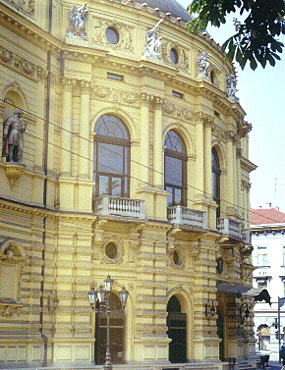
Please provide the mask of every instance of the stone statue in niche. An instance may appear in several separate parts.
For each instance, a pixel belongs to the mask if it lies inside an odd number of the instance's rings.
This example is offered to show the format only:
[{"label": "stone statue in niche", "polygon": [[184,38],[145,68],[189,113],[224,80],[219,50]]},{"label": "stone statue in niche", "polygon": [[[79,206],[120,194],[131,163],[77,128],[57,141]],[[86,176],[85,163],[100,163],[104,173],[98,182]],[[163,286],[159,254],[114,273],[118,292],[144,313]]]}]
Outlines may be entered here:
[{"label": "stone statue in niche", "polygon": [[235,96],[238,91],[237,87],[236,89],[237,80],[235,75],[234,74],[230,74],[227,78],[227,97],[232,100],[236,103],[240,102],[239,101],[239,98]]},{"label": "stone statue in niche", "polygon": [[26,128],[22,122],[20,118],[22,117],[23,113],[22,109],[17,109],[14,114],[6,119],[3,123],[3,136],[2,153],[2,157],[6,157],[6,162],[14,162],[21,163],[23,156],[23,134]]},{"label": "stone statue in niche", "polygon": [[163,19],[161,19],[154,27],[146,32],[146,38],[145,47],[143,50],[143,55],[146,56],[150,56],[156,58],[161,58],[160,53],[159,55],[158,49],[161,44],[161,42],[162,36],[158,37],[157,30],[159,26],[163,21]]},{"label": "stone statue in niche", "polygon": [[77,38],[85,40],[87,40],[87,35],[85,27],[85,24],[88,17],[88,12],[87,7],[88,3],[84,3],[84,5],[78,9],[76,5],[72,6],[69,13],[69,26],[67,30],[67,35],[72,38]]},{"label": "stone statue in niche", "polygon": [[210,57],[210,56],[211,55],[206,52],[202,52],[198,57],[198,77],[201,77],[205,79],[209,79],[210,67],[210,65],[207,59]]}]

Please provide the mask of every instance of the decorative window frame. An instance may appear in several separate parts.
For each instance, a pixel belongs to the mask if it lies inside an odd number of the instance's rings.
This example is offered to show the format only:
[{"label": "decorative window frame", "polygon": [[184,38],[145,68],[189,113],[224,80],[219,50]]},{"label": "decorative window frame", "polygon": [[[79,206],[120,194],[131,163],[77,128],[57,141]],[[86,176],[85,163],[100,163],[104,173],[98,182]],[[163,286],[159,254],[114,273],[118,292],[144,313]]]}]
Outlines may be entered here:
[{"label": "decorative window frame", "polygon": [[14,278],[16,279],[15,288],[14,292],[11,292],[11,297],[0,297],[0,316],[10,316],[22,306],[20,302],[21,281],[21,277],[22,271],[26,258],[26,254],[24,249],[21,243],[9,239],[5,239],[1,244],[0,249],[0,276],[1,274],[1,267],[10,266],[8,267],[14,266]]}]

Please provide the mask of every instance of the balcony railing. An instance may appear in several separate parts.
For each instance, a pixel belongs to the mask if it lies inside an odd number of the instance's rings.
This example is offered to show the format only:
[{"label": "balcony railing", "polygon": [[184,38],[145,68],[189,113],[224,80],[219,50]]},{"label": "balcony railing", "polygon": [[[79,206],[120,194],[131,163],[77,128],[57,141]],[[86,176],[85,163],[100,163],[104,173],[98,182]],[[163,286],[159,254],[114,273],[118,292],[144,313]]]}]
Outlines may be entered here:
[{"label": "balcony railing", "polygon": [[243,243],[246,245],[251,245],[251,233],[250,229],[245,229],[242,231]]},{"label": "balcony railing", "polygon": [[237,221],[233,220],[229,218],[219,218],[217,221],[217,227],[218,231],[227,236],[233,239],[240,240],[244,239],[243,238],[241,225],[242,224]]},{"label": "balcony railing", "polygon": [[94,210],[95,214],[105,216],[115,215],[116,216],[129,217],[141,219],[145,219],[144,208],[144,200],[140,200],[120,197],[115,197],[108,195],[104,195],[94,199]]},{"label": "balcony railing", "polygon": [[188,226],[197,227],[204,229],[206,229],[207,225],[206,212],[198,210],[194,210],[186,207],[180,206],[175,206],[173,207],[168,207],[168,221],[172,224],[176,224]]}]

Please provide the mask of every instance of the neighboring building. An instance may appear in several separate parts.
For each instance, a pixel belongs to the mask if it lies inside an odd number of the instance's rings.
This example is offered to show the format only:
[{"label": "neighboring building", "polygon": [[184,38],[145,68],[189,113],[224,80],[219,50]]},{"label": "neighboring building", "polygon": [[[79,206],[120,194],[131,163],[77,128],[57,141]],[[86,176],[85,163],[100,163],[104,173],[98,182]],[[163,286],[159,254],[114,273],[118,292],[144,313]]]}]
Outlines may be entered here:
[{"label": "neighboring building", "polygon": [[[244,322],[245,309],[252,299],[246,292],[250,289],[252,269],[249,230],[249,173],[256,168],[248,159],[248,134],[251,127],[244,119],[245,114],[235,95],[236,79],[232,64],[226,61],[218,46],[206,32],[197,36],[189,33],[186,26],[189,16],[175,0],[99,0],[75,4],[68,0],[42,0],[26,1],[2,0],[0,6],[1,39],[0,44],[0,118],[5,124],[0,136],[3,146],[0,167],[0,302],[1,314],[0,337],[0,362],[6,364],[66,364],[103,364],[105,353],[106,324],[105,315],[91,312],[87,294],[93,284],[96,290],[109,273],[115,279],[111,323],[111,356],[114,363],[152,363],[151,368],[170,362],[220,362],[232,357],[242,358],[255,351],[252,315]],[[120,310],[118,293],[124,283],[130,294],[124,315]]]},{"label": "neighboring building", "polygon": [[[255,319],[254,320],[255,333],[257,341],[257,351],[261,353],[269,353],[272,360],[279,361],[279,346],[277,333],[278,307],[278,297],[285,297],[285,214],[269,204],[267,208],[251,209],[251,221],[252,243],[254,249],[252,255],[253,263],[256,267],[254,274],[254,286],[262,289],[264,288],[268,290],[271,297],[271,306],[263,302],[256,303],[254,310]],[[283,328],[285,325],[284,305],[281,309],[281,319],[280,317],[282,344],[283,342]]]}]

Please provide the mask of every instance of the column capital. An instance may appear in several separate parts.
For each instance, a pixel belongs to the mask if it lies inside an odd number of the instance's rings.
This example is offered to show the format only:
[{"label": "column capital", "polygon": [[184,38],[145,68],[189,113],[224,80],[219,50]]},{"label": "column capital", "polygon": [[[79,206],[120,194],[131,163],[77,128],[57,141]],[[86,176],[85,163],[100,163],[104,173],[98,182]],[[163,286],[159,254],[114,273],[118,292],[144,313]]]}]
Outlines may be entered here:
[{"label": "column capital", "polygon": [[159,96],[155,96],[154,99],[154,107],[157,109],[162,109],[165,99]]},{"label": "column capital", "polygon": [[79,82],[80,84],[81,92],[89,93],[91,88],[91,83],[89,81],[81,80]]},{"label": "column capital", "polygon": [[147,92],[142,92],[140,96],[141,100],[142,101],[144,105],[149,106],[151,106],[153,103],[154,99],[154,95],[146,93]]},{"label": "column capital", "polygon": [[228,131],[226,131],[226,139],[227,141],[231,141],[232,143],[236,143],[237,141],[237,135],[234,131],[230,130]]}]

